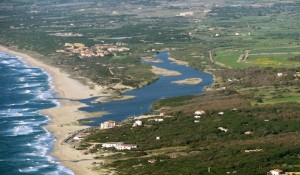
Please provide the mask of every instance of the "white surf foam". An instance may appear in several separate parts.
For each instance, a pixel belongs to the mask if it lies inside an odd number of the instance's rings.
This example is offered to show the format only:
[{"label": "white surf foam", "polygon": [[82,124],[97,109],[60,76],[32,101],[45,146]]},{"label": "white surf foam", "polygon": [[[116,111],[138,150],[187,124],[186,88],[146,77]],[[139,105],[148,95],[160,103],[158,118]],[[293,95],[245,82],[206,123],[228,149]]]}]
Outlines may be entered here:
[{"label": "white surf foam", "polygon": [[27,173],[34,172],[38,171],[40,169],[38,167],[34,167],[30,166],[30,167],[19,169],[19,172]]},{"label": "white surf foam", "polygon": [[20,77],[19,80],[20,82],[24,82],[25,81],[25,77]]}]

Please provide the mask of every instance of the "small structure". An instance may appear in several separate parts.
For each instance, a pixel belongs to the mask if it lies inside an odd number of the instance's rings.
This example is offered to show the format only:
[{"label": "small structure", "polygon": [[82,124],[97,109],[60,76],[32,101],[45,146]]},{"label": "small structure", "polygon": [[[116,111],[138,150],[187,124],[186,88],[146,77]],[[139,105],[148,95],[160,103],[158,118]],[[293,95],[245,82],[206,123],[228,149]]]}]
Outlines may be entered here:
[{"label": "small structure", "polygon": [[142,126],[142,121],[140,120],[136,120],[133,125],[133,127],[140,126]]},{"label": "small structure", "polygon": [[166,114],[164,113],[160,113],[159,116],[162,117]]},{"label": "small structure", "polygon": [[158,136],[156,136],[156,140],[160,140],[160,137]]},{"label": "small structure", "polygon": [[198,120],[194,120],[194,123],[199,123],[201,121]]},{"label": "small structure", "polygon": [[222,112],[217,113],[220,115],[224,115],[224,112],[220,111]]},{"label": "small structure", "polygon": [[199,111],[195,111],[194,115],[204,115],[205,113],[205,111],[203,110],[197,110]]},{"label": "small structure", "polygon": [[284,174],[283,170],[277,169],[275,169],[270,171],[269,170],[268,175],[284,175]]},{"label": "small structure", "polygon": [[77,140],[82,140],[84,138],[82,137],[76,136],[72,139]]},{"label": "small structure", "polygon": [[108,143],[103,143],[102,146],[104,148],[110,148],[114,147],[114,148],[118,146],[123,144],[123,142],[106,142]]},{"label": "small structure", "polygon": [[285,172],[284,175],[300,175],[300,172]]},{"label": "small structure", "polygon": [[219,130],[226,132],[228,132],[228,129],[223,127],[218,127]]},{"label": "small structure", "polygon": [[263,149],[254,149],[250,150],[245,150],[245,153],[260,152],[264,150]]},{"label": "small structure", "polygon": [[148,162],[149,163],[153,164],[157,162],[157,160],[155,159],[149,159]]},{"label": "small structure", "polygon": [[278,77],[282,77],[283,75],[283,73],[277,73],[277,74]]},{"label": "small structure", "polygon": [[202,117],[199,115],[194,116],[195,119],[200,119]]},{"label": "small structure", "polygon": [[248,135],[252,135],[254,133],[251,131],[247,131],[243,134]]},{"label": "small structure", "polygon": [[188,16],[193,16],[194,14],[194,12],[183,12],[178,15],[179,16],[185,17]]},{"label": "small structure", "polygon": [[100,124],[100,129],[107,129],[114,128],[116,126],[116,122],[111,120],[104,122]]},{"label": "small structure", "polygon": [[163,122],[165,120],[160,118],[155,118],[154,121],[159,122]]},{"label": "small structure", "polygon": [[132,144],[119,144],[121,145],[117,145],[115,148],[118,150],[130,150],[138,147],[136,146],[138,145]]}]

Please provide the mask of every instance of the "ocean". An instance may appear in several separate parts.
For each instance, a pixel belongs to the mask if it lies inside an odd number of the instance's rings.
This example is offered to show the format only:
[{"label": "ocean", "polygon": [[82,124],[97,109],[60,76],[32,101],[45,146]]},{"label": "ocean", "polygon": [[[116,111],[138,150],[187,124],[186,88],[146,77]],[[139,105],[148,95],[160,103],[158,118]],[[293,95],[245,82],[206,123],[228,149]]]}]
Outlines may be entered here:
[{"label": "ocean", "polygon": [[52,149],[56,138],[48,131],[44,127],[49,124],[49,116],[40,115],[38,111],[60,105],[56,99],[56,94],[52,91],[51,82],[51,78],[46,72],[41,69],[29,66],[20,58],[0,52],[0,175],[16,175],[20,174],[41,175],[71,175],[75,173],[63,166],[60,162],[50,155]]}]

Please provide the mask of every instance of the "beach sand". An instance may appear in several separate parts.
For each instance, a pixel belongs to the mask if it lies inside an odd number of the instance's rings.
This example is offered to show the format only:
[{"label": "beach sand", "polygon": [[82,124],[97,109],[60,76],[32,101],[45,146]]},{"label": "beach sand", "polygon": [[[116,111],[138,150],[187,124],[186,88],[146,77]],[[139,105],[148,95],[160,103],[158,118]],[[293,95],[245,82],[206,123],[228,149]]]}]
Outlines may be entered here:
[{"label": "beach sand", "polygon": [[[61,105],[57,107],[41,111],[39,112],[46,115],[51,116],[51,123],[47,127],[56,137],[56,142],[53,151],[52,155],[60,161],[68,168],[75,172],[75,174],[84,175],[96,175],[97,173],[91,170],[93,162],[103,162],[103,160],[93,159],[93,155],[91,154],[84,155],[83,152],[76,150],[69,145],[62,142],[69,134],[74,132],[80,129],[86,128],[86,126],[82,126],[74,125],[73,122],[79,119],[86,118],[86,115],[82,112],[78,111],[78,108],[84,106],[84,104],[78,102],[67,100],[60,100]],[[59,97],[73,100],[90,98],[93,95],[101,95],[101,87],[97,87],[96,90],[90,89],[89,86],[83,84],[69,77],[69,75],[61,71],[57,68],[48,65],[34,58],[29,55],[12,50],[0,45],[0,52],[4,52],[12,55],[21,57],[25,62],[32,66],[44,69],[52,78],[52,84],[54,87],[54,91],[58,93]]]},{"label": "beach sand", "polygon": [[168,76],[176,76],[181,75],[181,73],[177,71],[170,70],[161,68],[154,66],[152,66],[152,69],[151,69],[153,73],[157,75]]},{"label": "beach sand", "polygon": [[175,58],[169,57],[168,59],[177,64],[182,65],[189,66],[189,63],[185,61],[177,60]]},{"label": "beach sand", "polygon": [[174,81],[171,83],[175,83],[181,85],[196,85],[201,83],[202,81],[202,79],[200,78],[190,78],[182,80]]}]

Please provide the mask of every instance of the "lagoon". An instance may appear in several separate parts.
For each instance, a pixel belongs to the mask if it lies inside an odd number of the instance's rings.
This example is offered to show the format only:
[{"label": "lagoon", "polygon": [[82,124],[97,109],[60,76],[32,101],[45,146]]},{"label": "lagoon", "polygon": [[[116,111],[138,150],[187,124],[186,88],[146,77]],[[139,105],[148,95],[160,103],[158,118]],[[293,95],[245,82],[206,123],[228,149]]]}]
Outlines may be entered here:
[{"label": "lagoon", "polygon": [[[87,107],[80,108],[80,110],[88,112],[107,111],[110,113],[98,118],[88,119],[92,121],[91,126],[96,126],[100,123],[109,120],[113,120],[120,121],[130,117],[138,116],[147,113],[151,112],[151,105],[156,101],[163,98],[168,98],[178,96],[191,95],[198,94],[202,93],[205,87],[211,85],[213,82],[213,76],[210,74],[196,70],[191,67],[177,64],[168,59],[169,55],[168,52],[162,52],[158,54],[157,53],[156,58],[161,60],[161,62],[148,62],[144,64],[148,64],[165,69],[176,71],[181,73],[181,75],[171,76],[158,76],[159,79],[153,83],[147,86],[143,87],[139,89],[133,90],[123,94],[123,95],[134,96],[136,97],[128,100],[107,102],[96,104],[91,103],[95,98],[86,99],[80,101],[88,105]],[[201,78],[202,82],[199,84],[186,84],[182,85],[171,82],[190,78]]]}]

